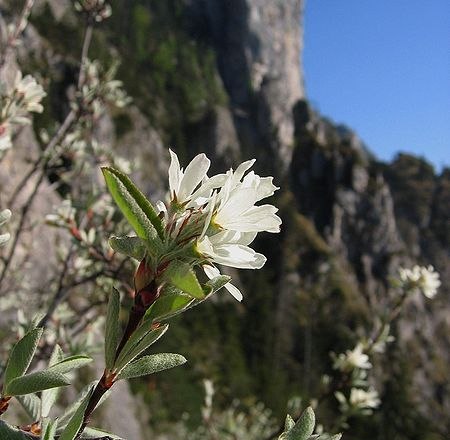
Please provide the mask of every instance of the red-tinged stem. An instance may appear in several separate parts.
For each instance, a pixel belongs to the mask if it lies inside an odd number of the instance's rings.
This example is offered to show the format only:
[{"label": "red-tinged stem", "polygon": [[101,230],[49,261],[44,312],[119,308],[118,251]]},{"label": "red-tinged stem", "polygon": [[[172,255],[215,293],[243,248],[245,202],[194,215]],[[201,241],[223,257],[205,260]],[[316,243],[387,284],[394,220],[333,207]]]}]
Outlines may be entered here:
[{"label": "red-tinged stem", "polygon": [[7,396],[0,398],[0,416],[4,414],[7,410],[9,406],[9,402],[11,398],[12,397]]},{"label": "red-tinged stem", "polygon": [[[136,293],[134,304],[130,312],[129,319],[122,338],[116,350],[115,358],[117,359],[126,343],[130,338],[141,322],[147,309],[152,305],[159,295],[160,289],[154,279],[147,287]],[[88,402],[83,418],[83,422],[75,439],[79,439],[90,420],[92,414],[98,405],[103,395],[115,384],[116,375],[105,370],[100,380],[97,384]]]}]

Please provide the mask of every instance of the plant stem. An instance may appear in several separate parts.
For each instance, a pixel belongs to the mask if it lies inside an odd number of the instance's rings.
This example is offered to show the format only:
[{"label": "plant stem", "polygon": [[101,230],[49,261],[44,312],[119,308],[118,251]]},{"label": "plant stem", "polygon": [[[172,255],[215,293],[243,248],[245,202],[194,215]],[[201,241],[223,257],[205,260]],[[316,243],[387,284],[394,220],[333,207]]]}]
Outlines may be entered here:
[{"label": "plant stem", "polygon": [[[158,297],[160,288],[154,279],[146,288],[136,293],[134,304],[131,309],[126,327],[121,340],[116,350],[115,359],[117,359],[126,343],[130,338],[141,322],[144,316],[146,311]],[[74,440],[79,439],[89,422],[91,416],[103,396],[115,383],[115,375],[105,370],[100,380],[96,386],[90,398],[83,417],[83,422],[77,435]]]},{"label": "plant stem", "polygon": [[4,65],[9,51],[14,45],[15,41],[19,38],[20,35],[24,30],[27,24],[29,16],[36,0],[27,0],[25,3],[21,13],[16,23],[14,30],[10,35],[2,52],[0,56],[0,69]]},{"label": "plant stem", "polygon": [[0,416],[2,416],[7,410],[9,406],[9,402],[11,398],[12,397],[7,396],[0,398]]}]

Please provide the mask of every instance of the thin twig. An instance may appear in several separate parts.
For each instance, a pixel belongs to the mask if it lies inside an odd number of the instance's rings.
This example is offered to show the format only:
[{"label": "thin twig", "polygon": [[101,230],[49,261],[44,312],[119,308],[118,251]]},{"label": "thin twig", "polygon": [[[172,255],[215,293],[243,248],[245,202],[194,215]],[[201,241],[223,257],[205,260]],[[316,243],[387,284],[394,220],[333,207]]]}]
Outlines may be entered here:
[{"label": "thin twig", "polygon": [[[19,224],[15,233],[14,238],[1,273],[0,276],[0,286],[3,281],[14,257],[19,239],[23,231],[27,215],[31,207],[40,187],[46,176],[46,170],[44,166],[30,195],[22,208],[19,221]],[[53,149],[69,129],[75,120],[76,112],[72,110],[68,115],[58,131],[48,145],[48,149]]]},{"label": "thin twig", "polygon": [[64,296],[63,283],[69,267],[69,263],[73,255],[74,251],[74,244],[72,243],[66,256],[64,260],[63,267],[60,273],[58,282],[58,286],[56,290],[56,293],[51,302],[49,306],[45,315],[39,323],[39,327],[45,327],[49,319],[50,319],[60,302],[62,297]]},{"label": "thin twig", "polygon": [[92,19],[88,17],[88,22],[87,27],[85,33],[83,44],[81,56],[80,71],[78,81],[78,89],[80,90],[85,81],[86,72],[85,67],[86,62],[88,57],[88,53],[92,38],[93,32],[93,28]]},{"label": "thin twig", "polygon": [[19,17],[16,24],[14,31],[9,37],[7,41],[4,49],[0,55],[0,68],[4,66],[8,54],[10,50],[14,45],[16,41],[24,30],[27,24],[29,16],[36,0],[26,0],[25,4]]}]

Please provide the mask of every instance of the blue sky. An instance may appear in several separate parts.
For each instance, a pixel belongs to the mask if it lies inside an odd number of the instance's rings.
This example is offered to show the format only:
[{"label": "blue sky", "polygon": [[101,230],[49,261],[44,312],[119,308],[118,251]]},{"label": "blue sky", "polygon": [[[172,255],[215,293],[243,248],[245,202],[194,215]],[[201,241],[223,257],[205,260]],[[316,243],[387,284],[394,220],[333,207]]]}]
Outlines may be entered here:
[{"label": "blue sky", "polygon": [[439,169],[444,165],[450,165],[450,0],[306,0],[304,60],[306,92],[309,99],[321,113],[338,123],[343,123],[355,130],[376,156],[385,160],[391,160],[398,151],[406,151],[425,157]]}]

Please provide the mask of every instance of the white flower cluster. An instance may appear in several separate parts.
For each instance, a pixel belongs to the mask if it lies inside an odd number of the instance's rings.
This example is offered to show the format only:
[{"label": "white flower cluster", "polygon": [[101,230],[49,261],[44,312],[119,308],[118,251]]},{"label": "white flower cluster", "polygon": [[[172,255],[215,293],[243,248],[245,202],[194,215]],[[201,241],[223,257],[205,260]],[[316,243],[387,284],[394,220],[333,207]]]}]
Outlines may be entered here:
[{"label": "white flower cluster", "polygon": [[18,126],[30,124],[30,112],[40,113],[44,110],[41,101],[46,94],[42,88],[31,75],[22,76],[22,72],[18,71],[14,81],[13,87],[9,90],[5,84],[0,84],[0,152],[8,149],[12,147],[12,143],[11,139],[14,126]]},{"label": "white flower cluster", "polygon": [[111,7],[106,0],[77,0],[74,5],[76,10],[80,12],[85,12],[92,15],[96,22],[100,22],[104,20],[112,15],[112,11]]},{"label": "white flower cluster", "polygon": [[[238,166],[236,170],[231,169],[226,173],[208,177],[207,173],[210,166],[210,160],[203,154],[197,155],[184,170],[180,166],[177,155],[170,150],[171,160],[169,171],[169,184],[170,190],[167,203],[158,202],[157,206],[165,216],[166,230],[175,253],[182,244],[195,242],[195,248],[205,273],[211,279],[221,274],[214,263],[236,268],[259,269],[265,264],[266,257],[249,247],[258,233],[264,231],[275,233],[280,231],[281,220],[276,214],[277,208],[269,204],[257,205],[259,201],[274,194],[278,188],[272,183],[273,177],[261,177],[250,170],[256,160],[249,160]],[[242,300],[242,293],[229,282],[226,287],[237,300]]]},{"label": "white flower cluster", "polygon": [[73,225],[75,221],[76,209],[72,205],[71,199],[67,199],[62,201],[61,205],[55,208],[55,213],[46,215],[45,219],[48,224],[61,227],[69,228]]},{"label": "white flower cluster", "polygon": [[82,106],[84,110],[88,110],[93,114],[94,118],[99,117],[103,112],[104,105],[110,105],[121,109],[131,102],[131,99],[124,90],[122,81],[114,80],[117,70],[117,63],[105,72],[98,60],[86,60],[81,68],[84,70],[84,80],[79,98]]},{"label": "white flower cluster", "polygon": [[344,353],[340,353],[335,359],[333,366],[334,369],[339,370],[343,372],[352,372],[355,368],[364,369],[369,369],[373,366],[369,361],[369,356],[363,352],[363,345],[359,342],[353,350],[348,350]]},{"label": "white flower cluster", "polygon": [[432,299],[437,293],[437,291],[441,284],[439,277],[439,273],[434,270],[433,266],[430,265],[426,267],[416,265],[411,269],[407,269],[403,268],[399,269],[400,284],[404,292],[413,294],[417,292],[422,292],[425,297]]},{"label": "white flower cluster", "polygon": [[372,410],[378,407],[381,402],[379,398],[378,392],[372,388],[366,390],[358,388],[352,388],[350,391],[350,396],[347,398],[344,394],[340,392],[336,392],[335,395],[340,404],[340,408],[343,413],[360,413],[364,415],[368,415],[372,413]]}]

